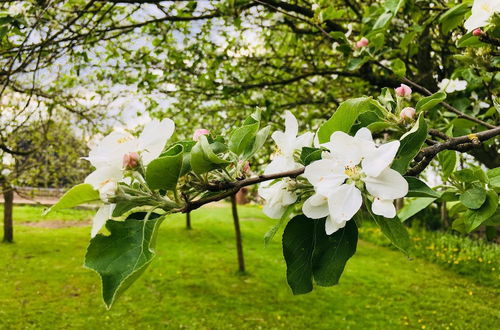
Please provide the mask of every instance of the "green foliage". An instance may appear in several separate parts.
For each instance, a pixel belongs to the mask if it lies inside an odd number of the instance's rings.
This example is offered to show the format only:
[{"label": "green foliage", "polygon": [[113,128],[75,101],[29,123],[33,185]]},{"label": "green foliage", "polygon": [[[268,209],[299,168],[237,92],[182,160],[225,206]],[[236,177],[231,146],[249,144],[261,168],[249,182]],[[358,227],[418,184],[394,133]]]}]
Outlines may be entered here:
[{"label": "green foliage", "polygon": [[302,215],[298,215],[288,222],[283,234],[283,253],[287,266],[287,281],[294,294],[303,294],[312,291],[313,287],[312,278],[319,286],[331,286],[337,284],[347,262],[355,253],[357,244],[357,228],[354,221],[348,221],[345,227],[340,229],[331,235],[326,235],[325,230],[325,220],[316,220],[310,219]]},{"label": "green foliage", "polygon": [[[500,249],[498,245],[494,243],[489,243],[483,240],[464,236],[449,232],[432,231],[416,228],[410,230],[412,245],[410,251],[411,256],[428,260],[441,266],[450,269],[459,274],[473,279],[477,282],[495,288],[499,288],[498,276],[500,273]],[[360,228],[360,238],[382,246],[391,246],[390,242],[381,232],[379,228],[367,224]]]},{"label": "green foliage", "polygon": [[54,211],[67,208],[71,208],[85,203],[93,202],[99,200],[99,193],[89,184],[80,184],[73,187],[64,194],[59,200],[59,201],[44,212],[44,216]]},{"label": "green foliage", "polygon": [[176,189],[177,183],[180,176],[183,164],[183,147],[180,145],[176,145],[169,150],[160,157],[148,164],[146,171],[146,181],[151,189],[159,189],[172,190]]},{"label": "green foliage", "polygon": [[202,174],[218,168],[223,168],[227,166],[230,162],[219,157],[214,151],[215,147],[216,147],[215,143],[210,144],[205,136],[200,136],[199,140],[193,148],[192,147],[191,153],[190,164],[193,171],[198,174]]},{"label": "green foliage", "polygon": [[419,152],[421,147],[425,141],[427,134],[427,125],[424,118],[422,112],[412,129],[406,133],[401,137],[401,144],[393,163],[392,168],[402,174],[406,172],[408,165]]},{"label": "green foliage", "polygon": [[423,112],[430,110],[441,102],[445,100],[447,96],[445,92],[438,92],[430,96],[424,97],[417,102],[416,107],[416,111]]},{"label": "green foliage", "polygon": [[340,131],[348,133],[360,115],[368,111],[380,112],[383,107],[376,101],[367,97],[360,97],[362,98],[351,99],[340,104],[335,112],[328,121],[324,122],[320,127],[318,131],[318,137],[319,143],[323,143],[328,142],[332,133],[336,131]]},{"label": "green foliage", "polygon": [[424,182],[414,177],[406,176],[405,178],[408,183],[409,188],[408,189],[408,193],[406,197],[436,197],[434,198],[441,197],[439,193],[433,190]]},{"label": "green foliage", "polygon": [[159,226],[164,218],[152,216],[148,218],[141,214],[135,214],[132,215],[124,221],[117,221],[111,220],[107,221],[106,227],[111,233],[108,237],[100,234],[92,239],[88,248],[85,260],[85,266],[95,271],[100,274],[102,281],[102,289],[104,302],[109,309],[117,297],[123,293],[147,268],[155,255],[155,245]]}]

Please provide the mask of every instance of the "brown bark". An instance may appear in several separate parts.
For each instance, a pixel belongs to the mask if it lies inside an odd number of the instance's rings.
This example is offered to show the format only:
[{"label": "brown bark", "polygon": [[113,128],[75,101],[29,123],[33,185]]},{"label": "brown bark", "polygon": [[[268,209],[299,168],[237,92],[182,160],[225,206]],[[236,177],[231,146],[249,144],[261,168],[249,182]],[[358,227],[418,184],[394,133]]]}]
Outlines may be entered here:
[{"label": "brown bark", "polygon": [[244,273],[245,271],[244,255],[243,254],[242,240],[239,221],[238,213],[237,211],[236,194],[231,195],[232,212],[234,224],[235,232],[236,243],[238,263],[238,269],[240,273]]},{"label": "brown bark", "polygon": [[12,243],[13,241],[13,208],[14,192],[12,188],[8,186],[4,186],[3,192],[4,200],[4,231],[3,242]]},{"label": "brown bark", "polygon": [[192,229],[191,224],[191,217],[190,212],[187,212],[186,215],[186,229],[190,230]]}]

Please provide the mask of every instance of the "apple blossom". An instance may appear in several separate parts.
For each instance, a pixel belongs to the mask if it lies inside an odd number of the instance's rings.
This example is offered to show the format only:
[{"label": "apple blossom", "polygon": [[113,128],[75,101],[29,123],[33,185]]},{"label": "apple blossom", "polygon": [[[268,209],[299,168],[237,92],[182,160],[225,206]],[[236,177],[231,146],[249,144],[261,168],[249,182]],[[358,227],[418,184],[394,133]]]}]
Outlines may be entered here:
[{"label": "apple blossom", "polygon": [[134,152],[132,152],[125,154],[123,157],[123,168],[126,169],[132,169],[138,166],[140,157],[139,157],[138,153]]},{"label": "apple blossom", "polygon": [[358,41],[356,43],[356,47],[359,48],[365,47],[369,45],[369,40],[367,38],[363,37]]},{"label": "apple blossom", "polygon": [[460,91],[465,90],[467,85],[467,81],[463,80],[455,79],[443,79],[438,85],[439,88],[447,93],[452,93],[456,91]]},{"label": "apple blossom", "polygon": [[389,168],[400,146],[399,140],[376,146],[370,132],[367,128],[361,128],[353,137],[339,130],[332,134],[329,142],[323,145],[330,151],[323,154],[323,159],[313,162],[306,167],[303,175],[314,187],[315,193],[305,201],[302,210],[307,217],[315,219],[327,217],[325,230],[328,235],[343,227],[347,221],[355,215],[362,205],[362,193],[360,189],[365,188],[369,195],[373,196],[372,212],[378,215],[391,218],[395,216],[395,208],[392,200],[404,197],[408,191],[408,185],[405,179],[397,172]]},{"label": "apple blossom", "polygon": [[410,87],[405,84],[401,84],[399,88],[398,86],[395,90],[397,96],[402,97],[410,97],[411,93],[412,93],[412,89]]},{"label": "apple blossom", "polygon": [[293,191],[291,185],[293,181],[288,178],[286,178],[271,184],[267,185],[260,185],[258,189],[258,193],[265,201],[263,212],[269,217],[275,219],[281,218],[285,211],[288,206],[296,202],[297,196]]},{"label": "apple blossom", "polygon": [[[265,175],[296,169],[303,166],[294,160],[294,153],[306,146],[311,146],[314,134],[310,132],[297,136],[298,132],[298,122],[291,112],[286,111],[284,116],[285,120],[285,132],[277,131],[272,134],[272,138],[279,148],[279,152],[271,161],[264,171]],[[289,184],[293,181],[289,179],[285,179],[273,184],[267,181],[259,184],[259,194],[266,202],[264,209],[264,213],[272,218],[280,218],[288,205],[293,204],[296,200],[296,195],[289,192]]]},{"label": "apple blossom", "polygon": [[482,35],[483,31],[479,28],[477,28],[473,30],[472,33],[473,36],[478,36]]},{"label": "apple blossom", "polygon": [[204,135],[208,135],[210,133],[209,130],[205,129],[196,129],[193,135],[193,139],[194,141],[198,141],[199,140],[200,136]]},{"label": "apple blossom", "polygon": [[496,0],[474,0],[471,12],[471,16],[465,21],[464,26],[468,32],[474,31],[473,30],[487,25],[489,20],[495,13],[500,12],[500,1]]},{"label": "apple blossom", "polygon": [[415,108],[411,107],[406,107],[402,109],[400,113],[400,118],[404,120],[412,120],[414,117],[416,112]]},{"label": "apple blossom", "polygon": [[[173,122],[169,119],[165,119],[161,121],[153,120],[146,125],[139,137],[135,137],[131,134],[121,131],[115,131],[106,136],[90,150],[89,156],[84,158],[89,161],[96,169],[90,174],[86,178],[84,182],[91,185],[95,189],[99,191],[99,195],[101,200],[106,203],[114,196],[119,182],[123,181],[124,172],[130,165],[137,164],[140,160],[145,167],[153,160],[160,156],[167,141],[173,133],[175,126]],[[98,232],[105,222],[103,218],[105,214],[112,213],[115,204],[107,204],[100,208],[94,217],[92,231],[93,235]],[[106,220],[112,217],[108,216]]]}]

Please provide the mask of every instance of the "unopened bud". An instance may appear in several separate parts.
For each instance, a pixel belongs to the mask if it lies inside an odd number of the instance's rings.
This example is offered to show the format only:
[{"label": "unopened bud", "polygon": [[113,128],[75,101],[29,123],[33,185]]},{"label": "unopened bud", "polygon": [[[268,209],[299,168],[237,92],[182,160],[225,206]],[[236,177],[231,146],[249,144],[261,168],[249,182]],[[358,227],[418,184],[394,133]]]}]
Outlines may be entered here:
[{"label": "unopened bud", "polygon": [[473,30],[472,35],[475,36],[479,36],[483,34],[483,31],[479,28],[477,28]]},{"label": "unopened bud", "polygon": [[404,84],[401,84],[401,86],[396,88],[395,91],[397,96],[402,97],[408,97],[411,95],[412,91],[412,89],[408,86]]},{"label": "unopened bud", "polygon": [[132,169],[138,166],[139,162],[139,157],[138,153],[135,152],[131,152],[126,154],[123,156],[123,168],[128,169]]},{"label": "unopened bud", "polygon": [[[242,168],[242,172],[246,174],[248,174],[250,171],[250,165],[248,161],[245,161],[243,164]],[[239,162],[240,166],[242,162],[244,162],[240,160]]]},{"label": "unopened bud", "polygon": [[414,116],[415,116],[416,110],[412,107],[405,107],[407,108],[403,108],[400,113],[400,118],[404,120],[413,120]]},{"label": "unopened bud", "polygon": [[356,43],[356,47],[359,48],[365,47],[368,46],[369,42],[370,41],[366,38],[364,37],[362,38],[358,41]]},{"label": "unopened bud", "polygon": [[199,140],[200,136],[204,135],[208,135],[210,133],[209,130],[205,129],[196,129],[193,135],[193,139],[194,141],[198,141]]}]

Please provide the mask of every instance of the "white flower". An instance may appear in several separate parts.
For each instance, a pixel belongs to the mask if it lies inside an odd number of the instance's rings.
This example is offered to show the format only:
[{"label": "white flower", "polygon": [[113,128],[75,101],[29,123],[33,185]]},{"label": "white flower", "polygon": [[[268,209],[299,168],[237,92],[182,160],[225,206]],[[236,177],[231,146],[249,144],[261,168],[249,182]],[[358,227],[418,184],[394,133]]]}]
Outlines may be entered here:
[{"label": "white flower", "polygon": [[470,17],[465,21],[464,26],[467,30],[469,32],[477,28],[487,25],[489,20],[495,13],[500,12],[500,1],[496,0],[475,0],[472,6],[472,13]]},{"label": "white flower", "polygon": [[[298,122],[291,112],[286,111],[284,116],[285,120],[285,132],[277,131],[272,134],[272,138],[279,148],[279,154],[274,157],[264,171],[265,175],[286,171],[293,170],[301,167],[302,165],[294,160],[294,153],[306,146],[311,146],[315,134],[308,132],[298,137]],[[287,206],[294,203],[297,198],[295,193],[290,192],[290,184],[293,180],[285,179],[273,184],[269,181],[259,184],[259,195],[266,200],[263,212],[271,218],[280,218],[283,214]]]},{"label": "white flower", "polygon": [[443,79],[438,85],[439,88],[447,93],[452,93],[456,91],[460,91],[465,90],[467,85],[467,81],[463,80],[453,79],[452,80],[448,79]]},{"label": "white flower", "polygon": [[284,156],[293,159],[293,155],[296,150],[299,150],[306,146],[311,146],[314,134],[310,132],[308,132],[300,136],[297,136],[298,132],[298,123],[295,117],[290,111],[286,111],[284,116],[285,120],[285,132],[277,131],[272,134],[272,138],[280,149],[280,153]]},{"label": "white flower", "polygon": [[[108,203],[109,199],[114,196],[119,182],[124,180],[123,176],[124,172],[123,163],[124,156],[133,153],[137,153],[145,166],[160,155],[167,141],[173,133],[175,126],[173,122],[169,119],[165,119],[161,121],[154,120],[145,125],[143,132],[137,138],[127,132],[119,131],[115,131],[106,136],[96,145],[91,150],[87,158],[96,169],[86,177],[85,183],[91,184],[94,188],[99,191],[100,198],[103,202]],[[91,235],[93,238],[111,217],[116,204],[106,204],[100,207],[93,219]]]},{"label": "white flower", "polygon": [[91,184],[101,195],[110,197],[110,182],[118,183],[123,177],[123,156],[130,153],[139,153],[142,163],[145,166],[160,155],[167,141],[173,133],[175,126],[173,122],[169,119],[165,119],[161,121],[153,120],[145,125],[144,129],[138,138],[126,132],[120,131],[114,131],[105,137],[90,151],[89,156],[85,158],[97,169],[85,178],[85,183]]},{"label": "white flower", "polygon": [[291,190],[291,186],[292,180],[287,178],[282,180],[278,181],[273,184],[259,186],[258,192],[261,197],[266,200],[263,211],[268,217],[275,219],[279,219],[284,213],[287,207],[292,204],[297,200],[296,194]]},{"label": "white flower", "polygon": [[23,15],[26,13],[27,9],[24,2],[20,1],[18,2],[13,4],[9,4],[9,6],[7,10],[8,15],[11,16],[17,16],[22,14]]},{"label": "white flower", "polygon": [[329,142],[323,145],[329,149],[329,153],[325,153],[322,159],[311,163],[305,168],[304,177],[315,187],[315,194],[305,201],[302,210],[307,217],[315,219],[326,217],[325,229],[328,235],[345,226],[345,223],[355,215],[362,205],[362,195],[360,189],[363,185],[369,194],[373,196],[372,213],[390,218],[397,214],[392,200],[406,196],[408,189],[408,185],[405,179],[397,172],[389,168],[400,146],[399,141],[393,141],[377,147],[374,142],[370,131],[366,128],[362,128],[353,137],[343,132],[338,131],[333,133]]},{"label": "white flower", "polygon": [[93,220],[91,232],[91,237],[95,237],[102,227],[105,225],[106,221],[112,217],[112,214],[116,205],[114,204],[105,204],[99,208],[94,217]]}]

